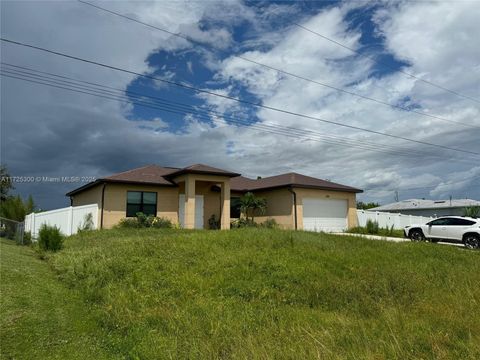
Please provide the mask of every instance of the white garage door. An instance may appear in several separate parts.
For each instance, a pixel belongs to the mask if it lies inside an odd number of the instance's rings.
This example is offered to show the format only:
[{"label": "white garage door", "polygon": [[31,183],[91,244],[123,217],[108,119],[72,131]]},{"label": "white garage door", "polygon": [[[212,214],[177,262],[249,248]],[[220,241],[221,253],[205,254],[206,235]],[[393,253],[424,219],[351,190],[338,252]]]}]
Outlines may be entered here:
[{"label": "white garage door", "polygon": [[347,230],[347,212],[348,208],[347,204],[347,200],[327,199],[321,199],[307,198],[303,200],[303,218],[304,230],[314,231],[335,232],[341,232]]},{"label": "white garage door", "polygon": [[[204,229],[204,200],[203,195],[195,195],[195,229]],[[185,209],[185,195],[180,193],[179,198],[179,221],[182,228],[184,227]]]}]

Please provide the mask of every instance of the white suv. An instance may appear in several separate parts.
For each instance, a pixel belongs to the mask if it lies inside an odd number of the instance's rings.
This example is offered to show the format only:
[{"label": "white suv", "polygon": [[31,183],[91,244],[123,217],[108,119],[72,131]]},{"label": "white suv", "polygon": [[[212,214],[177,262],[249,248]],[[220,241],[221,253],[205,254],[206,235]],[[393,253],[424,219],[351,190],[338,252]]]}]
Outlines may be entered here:
[{"label": "white suv", "polygon": [[436,218],[435,219],[423,225],[413,225],[405,227],[404,231],[404,235],[414,241],[424,241],[426,240],[434,242],[442,241],[453,242],[462,242],[467,248],[474,249],[480,249],[480,219],[468,217],[452,216]]}]

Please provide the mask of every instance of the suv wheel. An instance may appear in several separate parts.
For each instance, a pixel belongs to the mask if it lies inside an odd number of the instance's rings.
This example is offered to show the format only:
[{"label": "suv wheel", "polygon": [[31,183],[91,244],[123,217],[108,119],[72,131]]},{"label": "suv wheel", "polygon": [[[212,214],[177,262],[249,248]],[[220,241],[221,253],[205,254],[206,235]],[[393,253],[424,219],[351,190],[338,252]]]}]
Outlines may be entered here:
[{"label": "suv wheel", "polygon": [[425,238],[422,231],[420,230],[413,230],[409,235],[410,239],[415,242],[424,241],[425,241]]},{"label": "suv wheel", "polygon": [[467,234],[464,239],[465,248],[466,247],[469,249],[479,249],[480,247],[480,239],[478,235],[474,234]]}]

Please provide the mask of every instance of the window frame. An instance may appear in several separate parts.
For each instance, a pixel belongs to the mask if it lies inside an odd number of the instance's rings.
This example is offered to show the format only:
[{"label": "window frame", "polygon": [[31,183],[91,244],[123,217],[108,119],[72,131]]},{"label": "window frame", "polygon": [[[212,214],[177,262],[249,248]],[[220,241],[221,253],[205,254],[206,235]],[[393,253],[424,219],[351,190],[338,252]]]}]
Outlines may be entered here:
[{"label": "window frame", "polygon": [[[136,213],[141,212],[148,216],[150,215],[157,216],[158,206],[158,193],[154,191],[149,191],[131,190],[127,190],[126,199],[126,208],[125,213],[127,218],[131,218],[136,217]],[[145,204],[144,201],[144,193],[156,194],[155,195],[155,203],[154,214],[146,214],[144,211],[144,205],[148,205],[150,206],[154,204]],[[140,193],[140,204],[137,204],[129,203],[128,194],[130,193]],[[129,204],[132,205],[139,205],[139,211],[138,211],[133,215],[129,215],[129,211],[128,210]]]},{"label": "window frame", "polygon": [[[446,217],[448,218],[443,218],[435,219],[433,220],[428,223],[428,226],[449,226],[453,225],[451,223],[452,218],[450,218]],[[442,221],[442,220],[447,222],[443,224],[435,224],[435,222]]]},{"label": "window frame", "polygon": [[[475,225],[476,222],[468,219],[454,218],[452,218],[453,222],[452,226],[471,226]],[[462,223],[463,221],[463,225]]]}]

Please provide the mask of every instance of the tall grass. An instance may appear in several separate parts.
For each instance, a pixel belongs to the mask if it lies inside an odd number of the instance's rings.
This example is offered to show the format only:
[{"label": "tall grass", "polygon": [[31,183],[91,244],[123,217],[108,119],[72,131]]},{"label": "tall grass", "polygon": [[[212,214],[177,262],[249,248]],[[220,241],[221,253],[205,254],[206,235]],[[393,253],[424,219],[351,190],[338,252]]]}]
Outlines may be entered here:
[{"label": "tall grass", "polygon": [[154,359],[163,358],[240,359],[253,358],[302,359],[311,358],[334,359],[476,359],[480,357],[479,285],[480,253],[454,248],[410,243],[398,244],[329,235],[264,229],[245,229],[220,232],[143,229],[119,229],[110,231],[88,232],[68,239],[64,251],[51,255],[49,260],[63,282],[82,293],[97,320],[108,335],[109,346],[128,358]]}]

